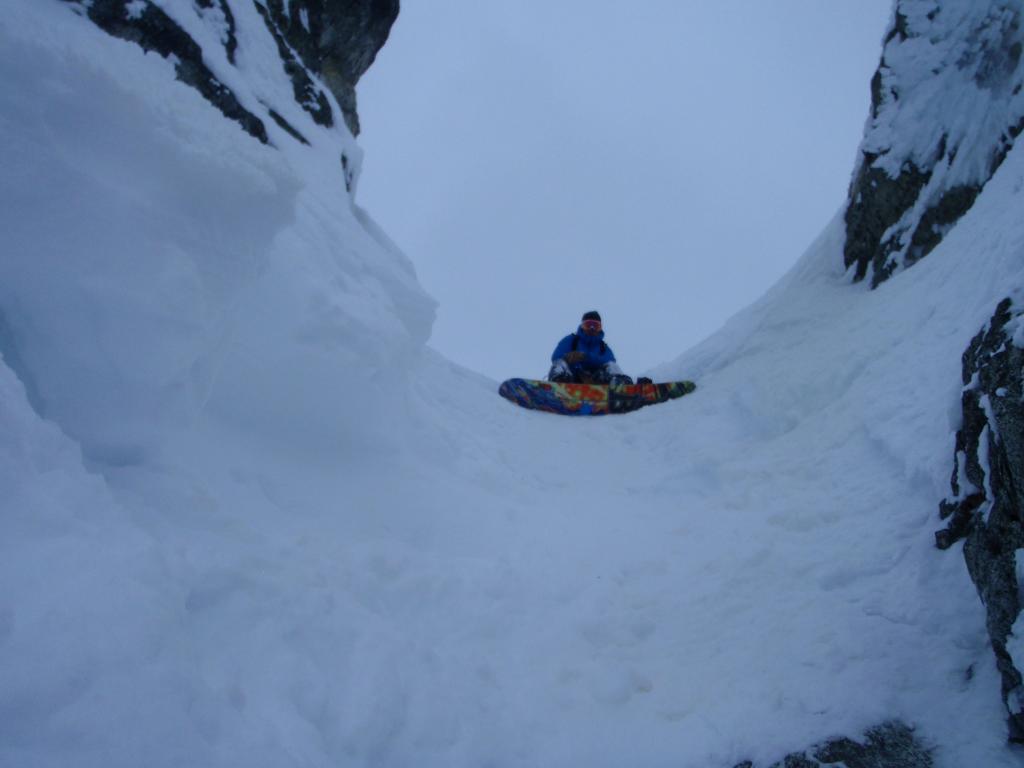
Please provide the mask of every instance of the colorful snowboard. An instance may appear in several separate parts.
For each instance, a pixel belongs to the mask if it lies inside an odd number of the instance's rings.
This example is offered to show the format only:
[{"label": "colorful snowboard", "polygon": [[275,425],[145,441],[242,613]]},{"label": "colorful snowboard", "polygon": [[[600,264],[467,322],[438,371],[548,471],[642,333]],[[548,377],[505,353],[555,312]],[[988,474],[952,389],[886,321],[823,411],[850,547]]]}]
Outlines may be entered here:
[{"label": "colorful snowboard", "polygon": [[567,415],[598,415],[630,412],[646,406],[681,397],[695,390],[695,383],[688,381],[626,385],[601,385],[566,383],[514,378],[503,382],[499,389],[499,395],[525,408]]}]

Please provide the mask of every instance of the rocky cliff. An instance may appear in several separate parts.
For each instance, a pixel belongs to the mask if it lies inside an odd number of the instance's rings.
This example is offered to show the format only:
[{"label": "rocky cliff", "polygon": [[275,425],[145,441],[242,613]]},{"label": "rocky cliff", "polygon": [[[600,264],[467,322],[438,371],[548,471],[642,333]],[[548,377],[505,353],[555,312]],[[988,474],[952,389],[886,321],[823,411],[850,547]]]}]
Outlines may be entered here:
[{"label": "rocky cliff", "polygon": [[359,133],[355,88],[359,79],[367,70],[386,41],[399,12],[399,0],[268,0],[261,13],[277,39],[282,58],[289,70],[295,72],[296,98],[306,98],[307,88],[303,70],[307,69],[320,77],[339,102],[346,123],[355,136]]},{"label": "rocky cliff", "polygon": [[844,257],[856,280],[869,279],[873,287],[926,256],[973,204],[1024,127],[1022,2],[1016,0],[898,0],[879,66],[871,84],[872,106],[851,187],[845,216],[847,235]]},{"label": "rocky cliff", "polygon": [[989,324],[977,334],[963,356],[962,426],[957,433],[950,497],[941,503],[940,511],[950,524],[936,535],[938,547],[945,549],[965,538],[964,554],[971,577],[986,608],[987,628],[1002,679],[1002,694],[1008,717],[1009,739],[1024,743],[1024,656],[1020,638],[1024,635],[1024,624],[1018,624],[1021,609],[1019,552],[1024,545],[1024,323],[1020,303],[1008,298],[999,304]]}]

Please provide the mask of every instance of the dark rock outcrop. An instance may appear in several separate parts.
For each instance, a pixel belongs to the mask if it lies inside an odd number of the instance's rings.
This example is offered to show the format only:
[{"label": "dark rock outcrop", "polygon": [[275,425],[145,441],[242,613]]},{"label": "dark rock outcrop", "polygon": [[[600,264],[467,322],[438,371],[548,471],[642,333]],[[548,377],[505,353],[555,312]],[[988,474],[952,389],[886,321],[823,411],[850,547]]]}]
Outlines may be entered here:
[{"label": "dark rock outcrop", "polygon": [[[969,210],[1024,128],[1024,83],[1022,9],[1021,0],[981,0],[972,4],[944,5],[933,0],[898,0],[880,64],[871,84],[872,111],[851,186],[845,218],[847,236],[843,259],[857,281],[869,277],[874,288],[899,269],[910,266],[934,250],[945,234]],[[972,121],[963,121],[964,114],[972,114]]]},{"label": "dark rock outcrop", "polygon": [[986,624],[1002,680],[1002,696],[1007,710],[1010,741],[1024,742],[1024,696],[1023,659],[1014,659],[1006,646],[1022,607],[1016,554],[1024,545],[1024,354],[1017,329],[1024,323],[1024,310],[1008,298],[1001,302],[989,323],[971,342],[963,357],[962,379],[964,386],[962,397],[963,425],[957,433],[950,497],[940,504],[940,515],[949,520],[947,528],[935,534],[937,545],[944,550],[960,539],[965,539],[964,554],[968,570],[986,610]]},{"label": "dark rock outcrop", "polygon": [[[802,752],[791,753],[773,764],[769,768],[823,768],[844,766],[848,768],[931,768],[933,763],[930,751],[915,738],[913,729],[900,722],[889,722],[873,728],[865,734],[863,743],[846,738],[835,738]],[[733,768],[756,768],[753,762],[746,761]]]},{"label": "dark rock outcrop", "polygon": [[[267,0],[264,7],[257,1],[257,8],[265,8],[265,17],[281,47],[283,43],[296,52],[303,65],[322,79],[338,101],[347,125],[355,136],[359,133],[355,86],[373,62],[377,54],[386,41],[399,12],[399,0],[291,0],[287,4],[282,0]],[[293,76],[298,100],[303,103],[298,94],[303,89]]]}]

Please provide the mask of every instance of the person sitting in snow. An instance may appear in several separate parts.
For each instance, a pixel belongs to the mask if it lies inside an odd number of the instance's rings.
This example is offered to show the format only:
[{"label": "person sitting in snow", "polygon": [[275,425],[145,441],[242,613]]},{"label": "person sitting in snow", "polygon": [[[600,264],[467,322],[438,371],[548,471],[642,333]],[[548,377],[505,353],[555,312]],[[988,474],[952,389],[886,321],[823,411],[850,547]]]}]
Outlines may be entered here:
[{"label": "person sitting in snow", "polygon": [[[582,317],[581,323],[576,332],[565,337],[557,345],[552,355],[552,365],[548,375],[548,381],[559,382],[620,385],[633,383],[632,379],[621,370],[611,349],[604,341],[601,317],[597,311],[588,311]],[[651,383],[651,379],[639,378],[638,384]]]}]

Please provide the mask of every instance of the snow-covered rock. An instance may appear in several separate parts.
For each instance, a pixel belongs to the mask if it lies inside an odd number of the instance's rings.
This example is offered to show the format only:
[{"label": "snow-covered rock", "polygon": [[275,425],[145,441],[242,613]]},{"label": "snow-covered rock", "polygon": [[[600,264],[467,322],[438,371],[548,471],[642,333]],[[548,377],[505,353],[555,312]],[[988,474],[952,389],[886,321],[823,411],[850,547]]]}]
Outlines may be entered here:
[{"label": "snow-covered rock", "polygon": [[[1024,4],[1018,0],[954,1],[898,0],[878,71],[872,82],[872,107],[845,215],[844,263],[858,280],[869,277],[873,288],[931,253],[970,211],[1007,156],[1024,127]],[[936,537],[942,549],[967,535],[965,554],[971,576],[988,611],[988,627],[1001,672],[1012,740],[1024,740],[1020,666],[1006,650],[1007,639],[1020,610],[1014,553],[1024,545],[1021,513],[1024,424],[1019,405],[1021,378],[1020,352],[1007,328],[1013,314],[1010,298],[1000,304],[986,328],[973,339],[963,355],[963,423],[957,433],[951,498],[942,503],[942,517],[953,516],[948,528]],[[1012,283],[1003,287],[1007,293],[1019,293],[1024,286]]]},{"label": "snow-covered rock", "polygon": [[[336,114],[318,79],[333,93],[349,130],[356,136],[359,129],[355,87],[386,40],[398,12],[398,0],[358,0],[349,3],[336,0],[269,0],[252,4],[276,46],[280,62],[292,84],[295,99],[319,126],[332,127]],[[232,90],[210,67],[214,47],[218,43],[227,62],[234,66],[239,45],[239,25],[229,0],[195,0],[190,10],[188,4],[153,0],[62,0],[76,6],[104,31],[174,60],[177,78],[193,87],[230,119],[238,122],[247,132],[266,143],[269,139],[264,123],[267,116],[303,144],[307,139],[271,104],[263,103],[264,110],[249,111]],[[202,21],[201,35],[195,19]]]},{"label": "snow-covered rock", "polygon": [[847,235],[843,258],[857,280],[868,277],[875,287],[898,269],[912,265],[932,251],[950,229],[969,210],[1024,127],[1024,63],[1022,59],[1024,2],[1011,0],[898,0],[878,71],[872,82],[872,107],[845,215]]},{"label": "snow-covered rock", "polygon": [[[837,738],[803,751],[788,754],[781,760],[772,764],[769,768],[828,768],[839,765],[845,768],[933,768],[934,764],[930,751],[916,739],[913,730],[900,723],[886,723],[866,731],[862,742],[847,738]],[[744,761],[733,768],[757,768],[751,761]]]}]

